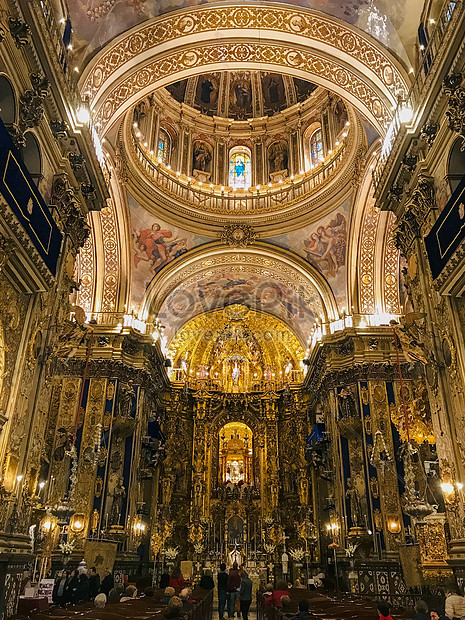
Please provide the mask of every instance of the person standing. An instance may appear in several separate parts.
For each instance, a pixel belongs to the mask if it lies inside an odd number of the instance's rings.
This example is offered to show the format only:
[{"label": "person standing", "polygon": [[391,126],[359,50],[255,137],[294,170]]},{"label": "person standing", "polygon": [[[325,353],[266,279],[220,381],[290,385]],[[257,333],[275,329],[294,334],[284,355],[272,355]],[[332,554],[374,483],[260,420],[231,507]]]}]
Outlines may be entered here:
[{"label": "person standing", "polygon": [[240,604],[240,608],[242,615],[243,620],[248,620],[248,616],[249,610],[252,600],[252,582],[246,571],[242,572],[241,583],[239,594]]},{"label": "person standing", "polygon": [[229,572],[227,586],[227,598],[228,618],[235,618],[235,612],[236,602],[238,595],[238,591],[240,587],[241,583],[241,577],[237,562],[234,562],[232,567]]},{"label": "person standing", "polygon": [[89,571],[89,579],[90,599],[92,600],[96,597],[99,592],[100,584],[100,577],[97,572],[95,567],[91,567]]},{"label": "person standing", "polygon": [[105,593],[108,599],[109,596],[110,591],[114,588],[114,579],[112,574],[110,570],[106,569],[105,573],[106,573],[100,585],[100,593]]},{"label": "person standing", "polygon": [[224,613],[226,605],[227,596],[228,574],[226,571],[226,564],[221,562],[220,567],[217,577],[218,601],[218,606],[219,616],[220,620],[224,618]]}]

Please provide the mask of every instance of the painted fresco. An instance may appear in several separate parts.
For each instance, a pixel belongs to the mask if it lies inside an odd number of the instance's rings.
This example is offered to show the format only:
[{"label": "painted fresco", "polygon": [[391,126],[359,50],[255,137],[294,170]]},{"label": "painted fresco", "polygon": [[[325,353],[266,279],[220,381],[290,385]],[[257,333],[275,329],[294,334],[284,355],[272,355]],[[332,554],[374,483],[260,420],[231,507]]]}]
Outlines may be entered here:
[{"label": "painted fresco", "polygon": [[[72,24],[74,37],[73,42],[74,49],[87,56],[103,46],[109,41],[130,28],[150,18],[179,9],[209,3],[204,0],[74,0],[67,3]],[[407,13],[404,0],[308,0],[287,0],[288,4],[319,10],[356,26],[373,36],[405,59],[406,54],[397,32],[402,31],[404,40],[410,42],[414,37],[419,20],[422,3],[419,2]]]},{"label": "painted fresco", "polygon": [[130,208],[131,235],[132,245],[132,299],[134,308],[138,307],[144,295],[146,288],[155,275],[171,262],[185,254],[187,250],[212,240],[209,238],[200,236],[167,223],[163,220],[152,215],[130,198],[129,202]]},{"label": "painted fresco", "polygon": [[177,288],[165,299],[158,315],[163,325],[167,326],[164,335],[167,342],[171,340],[182,325],[193,316],[236,303],[245,304],[250,308],[272,314],[286,322],[304,343],[308,340],[314,321],[322,315],[321,301],[316,290],[306,291],[306,301],[299,293],[273,278],[262,274],[259,269],[243,269],[239,267],[223,267],[197,276]]},{"label": "painted fresco", "polygon": [[332,289],[341,310],[346,308],[346,260],[350,205],[348,201],[338,208],[330,215],[320,221],[302,229],[268,239],[269,242],[297,253],[304,258],[324,275]]}]

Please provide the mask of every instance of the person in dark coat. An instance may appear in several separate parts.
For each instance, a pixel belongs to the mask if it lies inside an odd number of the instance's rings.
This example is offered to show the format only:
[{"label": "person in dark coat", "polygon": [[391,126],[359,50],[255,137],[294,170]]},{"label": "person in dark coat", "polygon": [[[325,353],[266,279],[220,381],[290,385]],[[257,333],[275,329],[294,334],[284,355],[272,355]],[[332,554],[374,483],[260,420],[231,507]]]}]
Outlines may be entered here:
[{"label": "person in dark coat", "polygon": [[298,612],[294,618],[294,620],[306,620],[310,618],[309,611],[309,602],[307,599],[303,599],[299,601],[298,606]]},{"label": "person in dark coat", "polygon": [[228,574],[226,571],[226,564],[221,562],[220,566],[220,570],[217,576],[218,600],[219,619],[222,620],[224,616],[225,607],[226,607],[227,594]]},{"label": "person in dark coat", "polygon": [[90,592],[89,579],[85,573],[81,573],[75,593],[73,599],[73,603],[79,603],[88,602],[90,598]]},{"label": "person in dark coat", "polygon": [[69,579],[69,574],[67,570],[63,570],[56,580],[54,586],[52,594],[52,599],[55,604],[62,607],[65,603],[66,586]]},{"label": "person in dark coat", "polygon": [[427,603],[423,600],[422,601],[421,599],[416,601],[415,606],[415,614],[414,620],[430,620]]},{"label": "person in dark coat", "polygon": [[242,615],[243,620],[248,620],[248,616],[249,610],[252,600],[252,582],[248,576],[248,575],[244,570],[241,577],[241,584],[239,592],[240,608]]},{"label": "person in dark coat", "polygon": [[228,611],[228,618],[235,618],[235,610],[236,600],[238,596],[238,592],[241,584],[241,577],[240,572],[238,568],[238,564],[234,562],[232,567],[229,572],[227,586],[227,597],[228,601],[227,605]]},{"label": "person in dark coat", "polygon": [[392,620],[392,618],[390,614],[390,610],[389,605],[386,601],[382,600],[377,603],[377,608],[379,619],[380,620]]},{"label": "person in dark coat", "polygon": [[100,585],[100,593],[104,593],[108,597],[110,592],[114,587],[114,580],[113,576],[109,570],[107,569],[105,576],[102,581]]},{"label": "person in dark coat", "polygon": [[74,600],[75,593],[79,583],[78,578],[74,569],[70,574],[69,578],[65,587],[65,592],[63,602],[64,605],[69,604]]},{"label": "person in dark coat", "polygon": [[205,590],[210,590],[214,589],[214,581],[212,576],[212,572],[210,570],[206,570],[204,574],[202,576],[199,585],[199,587]]},{"label": "person in dark coat", "polygon": [[169,573],[163,573],[161,576],[160,581],[159,588],[165,590],[165,588],[169,587],[170,577]]},{"label": "person in dark coat", "polygon": [[99,592],[100,586],[100,576],[96,571],[96,567],[91,567],[89,573],[89,584],[90,594],[90,598],[92,601]]}]

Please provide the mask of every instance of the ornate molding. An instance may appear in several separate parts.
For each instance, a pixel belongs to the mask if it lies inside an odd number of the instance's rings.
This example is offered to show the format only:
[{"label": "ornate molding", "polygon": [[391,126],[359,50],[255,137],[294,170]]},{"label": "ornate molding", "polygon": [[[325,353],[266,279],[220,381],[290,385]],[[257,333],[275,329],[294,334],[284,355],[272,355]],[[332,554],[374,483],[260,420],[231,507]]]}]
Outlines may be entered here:
[{"label": "ornate molding", "polygon": [[257,238],[257,234],[252,227],[246,224],[230,224],[225,227],[221,234],[221,240],[230,247],[239,248],[243,248],[253,243]]},{"label": "ornate molding", "polygon": [[16,46],[20,49],[28,44],[29,44],[30,29],[28,25],[19,19],[10,17],[8,20],[8,25],[10,33],[14,40]]},{"label": "ornate molding", "polygon": [[462,73],[453,73],[446,76],[443,82],[443,89],[448,98],[448,108],[445,113],[449,121],[449,128],[459,134],[462,139],[461,151],[465,150],[465,88],[461,86],[463,79]]},{"label": "ornate molding", "polygon": [[82,246],[89,235],[90,230],[85,218],[82,214],[79,202],[75,195],[75,191],[69,183],[68,178],[66,174],[56,175],[52,183],[51,200],[51,204],[57,208],[65,233],[70,237],[73,244],[76,249]]}]

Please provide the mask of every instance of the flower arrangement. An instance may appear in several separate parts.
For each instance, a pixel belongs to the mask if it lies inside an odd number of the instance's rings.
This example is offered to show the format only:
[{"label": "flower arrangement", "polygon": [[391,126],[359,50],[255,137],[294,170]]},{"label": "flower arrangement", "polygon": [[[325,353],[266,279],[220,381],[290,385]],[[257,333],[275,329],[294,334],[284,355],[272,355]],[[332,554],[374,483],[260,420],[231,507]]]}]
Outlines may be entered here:
[{"label": "flower arrangement", "polygon": [[271,555],[275,551],[276,547],[277,546],[271,543],[265,543],[263,546],[266,553]]},{"label": "flower arrangement", "polygon": [[73,540],[71,541],[61,541],[59,545],[60,552],[64,555],[69,555],[74,551],[75,547],[75,541]]},{"label": "flower arrangement", "polygon": [[294,561],[299,562],[303,559],[305,555],[305,551],[304,550],[300,548],[295,548],[297,549],[290,549],[289,553]]},{"label": "flower arrangement", "polygon": [[164,549],[164,552],[166,559],[171,560],[175,560],[176,557],[178,553],[178,547],[173,548],[171,547]]},{"label": "flower arrangement", "polygon": [[201,554],[203,551],[203,545],[201,542],[199,543],[194,544],[194,550],[196,554]]}]

